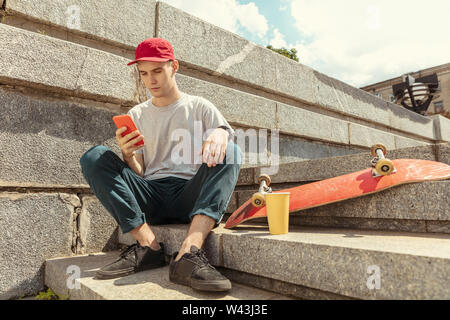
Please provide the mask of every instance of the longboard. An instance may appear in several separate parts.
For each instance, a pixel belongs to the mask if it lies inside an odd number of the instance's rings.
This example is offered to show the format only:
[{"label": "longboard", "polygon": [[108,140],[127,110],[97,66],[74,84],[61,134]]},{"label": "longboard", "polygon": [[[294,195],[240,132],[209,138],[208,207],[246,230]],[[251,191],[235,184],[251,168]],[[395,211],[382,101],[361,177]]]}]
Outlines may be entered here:
[{"label": "longboard", "polygon": [[[395,170],[394,172],[387,175],[378,176],[374,177],[373,168],[370,168],[356,172],[299,186],[277,191],[280,192],[290,192],[290,197],[289,210],[291,213],[328,204],[375,193],[396,186],[404,184],[426,181],[443,180],[450,178],[450,166],[446,164],[428,160],[406,159],[392,160]],[[251,198],[235,210],[228,219],[224,228],[232,228],[246,221],[267,216],[266,207],[264,206],[258,207],[253,204]]]}]

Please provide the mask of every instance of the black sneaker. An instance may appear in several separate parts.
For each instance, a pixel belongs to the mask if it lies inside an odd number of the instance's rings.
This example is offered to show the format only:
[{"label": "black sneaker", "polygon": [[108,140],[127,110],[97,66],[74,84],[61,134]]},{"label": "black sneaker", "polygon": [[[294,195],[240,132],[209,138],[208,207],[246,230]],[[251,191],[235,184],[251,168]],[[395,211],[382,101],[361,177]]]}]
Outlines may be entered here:
[{"label": "black sneaker", "polygon": [[164,266],[166,264],[165,259],[163,243],[159,243],[161,247],[160,249],[156,251],[146,246],[142,246],[138,243],[129,246],[121,253],[119,258],[115,261],[99,269],[96,274],[96,279],[109,279],[121,277],[145,270],[152,269]]},{"label": "black sneaker", "polygon": [[227,291],[231,289],[231,282],[216,270],[209,262],[203,250],[191,245],[190,253],[185,253],[177,262],[175,259],[179,252],[174,253],[171,259],[169,267],[169,278],[172,282],[192,287],[194,289],[205,291]]}]

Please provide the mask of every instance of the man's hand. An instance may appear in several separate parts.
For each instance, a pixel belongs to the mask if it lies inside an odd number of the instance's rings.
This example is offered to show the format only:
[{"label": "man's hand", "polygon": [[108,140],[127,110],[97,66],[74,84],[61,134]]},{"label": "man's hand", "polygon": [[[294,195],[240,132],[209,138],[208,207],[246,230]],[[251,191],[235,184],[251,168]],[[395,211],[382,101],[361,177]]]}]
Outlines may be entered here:
[{"label": "man's hand", "polygon": [[126,131],[127,127],[125,126],[116,130],[116,138],[118,145],[122,152],[124,159],[133,157],[135,155],[135,151],[144,147],[144,145],[135,146],[136,143],[144,139],[144,138],[140,133],[138,130],[136,130],[128,134],[123,137],[122,136],[121,134]]},{"label": "man's hand", "polygon": [[220,128],[215,128],[209,136],[204,143],[202,147],[202,151],[198,154],[202,156],[202,163],[207,163],[208,167],[215,166],[219,163],[222,163],[224,159],[228,141],[228,137],[229,133],[224,129]]}]

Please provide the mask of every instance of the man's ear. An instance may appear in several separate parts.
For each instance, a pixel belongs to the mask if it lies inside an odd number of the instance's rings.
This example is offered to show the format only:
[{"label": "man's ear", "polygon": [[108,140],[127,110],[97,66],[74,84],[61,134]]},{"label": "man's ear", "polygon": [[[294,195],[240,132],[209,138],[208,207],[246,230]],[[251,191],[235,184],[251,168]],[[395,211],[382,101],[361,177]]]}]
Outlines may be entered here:
[{"label": "man's ear", "polygon": [[172,63],[172,76],[178,71],[179,65],[177,60],[174,60]]}]

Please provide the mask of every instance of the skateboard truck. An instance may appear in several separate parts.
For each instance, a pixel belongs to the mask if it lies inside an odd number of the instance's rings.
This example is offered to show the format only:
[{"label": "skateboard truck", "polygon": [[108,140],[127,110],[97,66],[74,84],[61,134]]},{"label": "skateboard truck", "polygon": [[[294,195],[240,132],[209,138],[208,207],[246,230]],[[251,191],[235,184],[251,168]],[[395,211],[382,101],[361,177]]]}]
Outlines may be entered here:
[{"label": "skateboard truck", "polygon": [[269,187],[271,182],[270,176],[266,174],[261,174],[258,178],[259,187],[259,191],[257,193],[253,194],[251,201],[253,206],[257,207],[261,207],[265,205],[265,198],[264,194],[273,192],[271,191],[273,190]]},{"label": "skateboard truck", "polygon": [[384,176],[396,172],[393,162],[385,157],[387,151],[385,146],[381,144],[376,144],[371,147],[371,153],[374,158],[371,160],[372,172],[372,177]]}]

